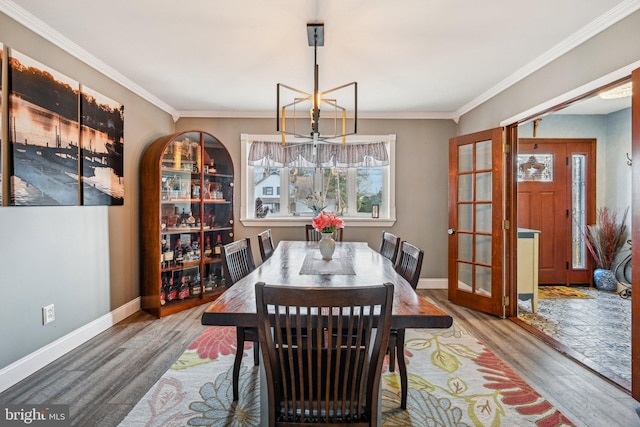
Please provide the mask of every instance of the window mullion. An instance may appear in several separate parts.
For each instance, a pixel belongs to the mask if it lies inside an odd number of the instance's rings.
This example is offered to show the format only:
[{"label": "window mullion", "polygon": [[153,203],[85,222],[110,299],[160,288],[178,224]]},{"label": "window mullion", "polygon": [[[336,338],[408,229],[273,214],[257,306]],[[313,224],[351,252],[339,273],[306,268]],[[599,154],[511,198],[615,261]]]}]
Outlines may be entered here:
[{"label": "window mullion", "polygon": [[353,215],[357,212],[356,191],[356,168],[349,168],[347,171],[347,197],[348,201],[347,204],[348,208],[347,211],[349,215]]},{"label": "window mullion", "polygon": [[280,215],[285,212],[289,213],[289,200],[290,178],[290,171],[288,167],[282,167],[280,174]]}]

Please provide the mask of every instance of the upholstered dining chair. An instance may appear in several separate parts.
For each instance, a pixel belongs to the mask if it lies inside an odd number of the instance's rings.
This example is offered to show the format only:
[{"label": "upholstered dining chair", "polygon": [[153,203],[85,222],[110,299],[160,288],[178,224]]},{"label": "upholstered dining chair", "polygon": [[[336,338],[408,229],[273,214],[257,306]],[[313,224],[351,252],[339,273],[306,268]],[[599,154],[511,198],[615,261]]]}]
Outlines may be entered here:
[{"label": "upholstered dining chair", "polygon": [[263,262],[270,258],[274,251],[274,246],[271,233],[271,229],[268,229],[258,234],[258,240],[261,256]]},{"label": "upholstered dining chair", "polygon": [[400,238],[395,235],[383,230],[379,253],[390,260],[394,265],[396,260],[400,245]]},{"label": "upholstered dining chair", "polygon": [[[229,287],[256,269],[251,250],[250,237],[227,244],[222,247],[222,258],[226,280]],[[259,366],[259,341],[257,328],[236,327],[236,335],[237,341],[236,354],[234,362],[232,382],[233,394],[233,400],[237,401],[239,397],[239,376],[244,350],[245,341],[252,341],[254,349],[254,364]]]},{"label": "upholstered dining chair", "polygon": [[[318,231],[310,224],[306,224],[305,227],[306,237],[306,241],[318,241],[322,238],[322,234]],[[343,241],[343,228],[338,228],[333,234],[334,240],[339,241]]]},{"label": "upholstered dining chair", "polygon": [[316,424],[362,426],[379,426],[383,421],[378,417],[381,388],[381,370],[388,342],[394,286],[390,284],[347,288],[296,287],[271,285],[258,282],[255,286],[258,327],[267,386],[265,391],[268,401],[268,426],[276,426]]},{"label": "upholstered dining chair", "polygon": [[[411,244],[406,241],[402,241],[396,260],[395,267],[396,272],[402,276],[415,290],[419,280],[424,255],[424,251]],[[389,369],[392,373],[395,369],[395,360],[397,355],[399,372],[401,382],[401,408],[406,409],[408,390],[408,379],[406,366],[406,362],[404,356],[405,334],[405,328],[400,329],[391,329],[390,333],[388,349],[389,357]]]}]

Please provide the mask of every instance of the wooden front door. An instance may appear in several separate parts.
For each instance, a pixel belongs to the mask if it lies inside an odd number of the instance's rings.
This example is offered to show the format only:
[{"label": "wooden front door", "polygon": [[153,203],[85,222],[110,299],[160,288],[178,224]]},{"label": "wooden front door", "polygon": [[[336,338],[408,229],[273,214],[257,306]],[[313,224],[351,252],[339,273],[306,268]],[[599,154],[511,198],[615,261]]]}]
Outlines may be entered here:
[{"label": "wooden front door", "polygon": [[539,230],[540,234],[539,270],[538,274],[539,284],[587,284],[591,282],[590,266],[583,242],[581,229],[593,219],[595,208],[594,204],[595,182],[595,139],[520,139],[518,143],[517,184],[518,227]]},{"label": "wooden front door", "polygon": [[499,316],[504,316],[503,261],[504,252],[503,233],[503,191],[504,185],[503,166],[504,162],[502,129],[498,128],[450,139],[449,156],[449,240],[448,267],[448,298],[454,303]]}]

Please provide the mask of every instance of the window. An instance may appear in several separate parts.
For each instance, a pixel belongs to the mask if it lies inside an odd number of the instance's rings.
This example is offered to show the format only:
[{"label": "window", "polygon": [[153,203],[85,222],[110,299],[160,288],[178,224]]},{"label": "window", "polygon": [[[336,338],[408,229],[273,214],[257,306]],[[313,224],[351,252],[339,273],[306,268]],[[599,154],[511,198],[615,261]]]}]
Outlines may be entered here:
[{"label": "window", "polygon": [[[246,172],[242,177],[241,187],[242,195],[241,220],[248,225],[254,220],[263,222],[274,221],[283,222],[301,220],[308,221],[314,214],[314,202],[320,208],[338,213],[351,223],[356,222],[377,221],[386,226],[395,219],[395,196],[393,188],[395,153],[395,135],[375,136],[353,136],[347,139],[347,148],[341,147],[340,143],[326,144],[312,155],[313,145],[308,143],[293,147],[296,153],[286,152],[290,144],[288,139],[286,148],[282,148],[280,135],[244,135],[242,137],[242,157]],[[255,151],[250,155],[253,143],[263,144],[264,159],[255,160]],[[257,218],[255,210],[257,199],[263,208],[268,207],[270,212],[263,218]],[[369,151],[384,149],[383,155],[373,154]],[[308,159],[318,159],[318,166]],[[345,151],[358,152],[354,154],[345,155]],[[332,154],[326,154],[323,150],[332,150]]]}]

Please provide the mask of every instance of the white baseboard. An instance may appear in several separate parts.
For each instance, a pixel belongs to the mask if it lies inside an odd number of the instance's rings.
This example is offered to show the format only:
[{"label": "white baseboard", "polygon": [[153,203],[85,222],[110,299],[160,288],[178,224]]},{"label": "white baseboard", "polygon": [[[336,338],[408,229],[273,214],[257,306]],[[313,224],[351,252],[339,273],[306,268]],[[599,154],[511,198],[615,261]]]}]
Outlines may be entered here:
[{"label": "white baseboard", "polygon": [[0,370],[0,392],[4,391],[55,360],[70,351],[124,319],[140,310],[140,299],[139,297],[127,303],[91,322],[77,329]]},{"label": "white baseboard", "polygon": [[418,283],[417,289],[448,289],[448,278],[421,278]]}]

